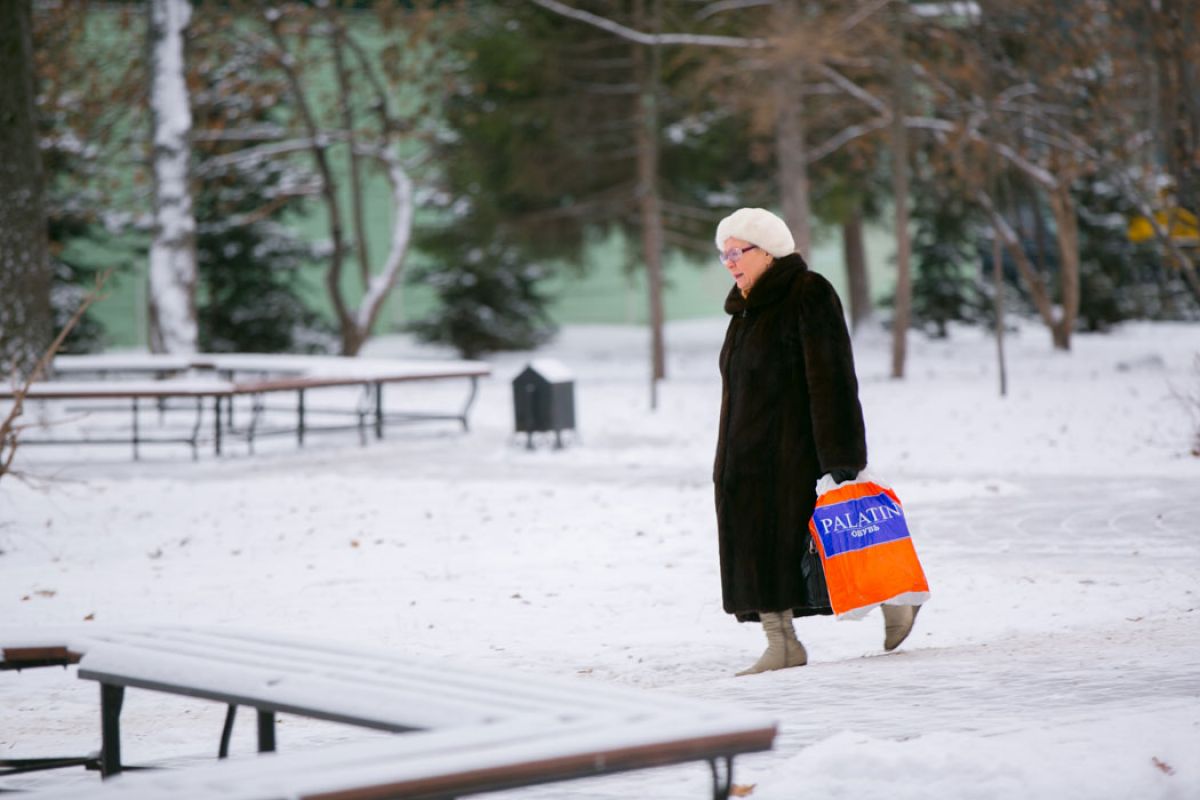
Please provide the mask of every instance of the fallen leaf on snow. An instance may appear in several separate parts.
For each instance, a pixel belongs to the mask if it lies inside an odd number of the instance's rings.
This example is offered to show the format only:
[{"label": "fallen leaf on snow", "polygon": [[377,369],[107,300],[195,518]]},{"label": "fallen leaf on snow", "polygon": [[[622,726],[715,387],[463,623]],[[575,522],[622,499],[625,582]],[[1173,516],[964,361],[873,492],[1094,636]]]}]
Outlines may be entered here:
[{"label": "fallen leaf on snow", "polygon": [[1175,775],[1175,770],[1170,765],[1162,761],[1156,757],[1152,757],[1152,762],[1154,766],[1166,775]]},{"label": "fallen leaf on snow", "polygon": [[95,617],[94,611],[93,613],[90,613],[83,618],[84,621],[94,621]]},{"label": "fallen leaf on snow", "polygon": [[746,797],[752,794],[757,784],[742,785],[734,784],[731,788],[730,795],[734,797]]},{"label": "fallen leaf on snow", "polygon": [[56,590],[37,590],[33,593],[40,597],[50,598],[56,596]]}]

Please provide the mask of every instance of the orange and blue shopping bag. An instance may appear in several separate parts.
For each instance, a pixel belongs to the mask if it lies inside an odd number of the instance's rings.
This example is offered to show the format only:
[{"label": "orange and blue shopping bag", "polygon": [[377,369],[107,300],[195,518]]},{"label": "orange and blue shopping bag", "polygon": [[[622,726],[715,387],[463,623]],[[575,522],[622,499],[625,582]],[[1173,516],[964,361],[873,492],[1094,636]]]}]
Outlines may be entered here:
[{"label": "orange and blue shopping bag", "polygon": [[921,605],[929,598],[929,587],[914,547],[900,500],[892,489],[874,480],[864,472],[855,480],[837,484],[827,475],[818,485],[818,500],[809,528],[823,565],[832,608],[840,618],[858,618],[878,605]]}]

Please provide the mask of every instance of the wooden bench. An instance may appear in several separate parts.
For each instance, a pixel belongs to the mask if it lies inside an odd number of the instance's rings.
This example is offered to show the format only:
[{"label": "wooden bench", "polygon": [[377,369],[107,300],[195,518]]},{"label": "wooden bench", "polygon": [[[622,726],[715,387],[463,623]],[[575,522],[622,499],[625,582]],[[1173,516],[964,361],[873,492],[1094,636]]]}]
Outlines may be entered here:
[{"label": "wooden bench", "polygon": [[[204,429],[207,402],[214,454],[221,455],[223,442],[232,436],[243,437],[252,453],[256,439],[279,434],[295,435],[299,446],[304,446],[306,435],[314,431],[357,430],[363,445],[372,427],[376,439],[383,439],[386,424],[417,421],[454,420],[468,430],[468,416],[477,395],[479,378],[490,375],[490,367],[480,362],[434,362],[334,357],[257,354],[199,354],[192,356],[136,354],[128,355],[60,356],[54,360],[53,373],[73,379],[33,383],[26,396],[29,400],[86,402],[128,400],[132,418],[128,437],[94,436],[21,437],[21,444],[98,444],[131,443],[135,461],[143,444],[189,444],[195,460]],[[387,412],[383,390],[388,384],[465,379],[471,382],[467,400],[459,412]],[[145,433],[140,415],[145,402],[151,400],[161,415],[180,399],[195,415],[190,430],[173,434]],[[341,387],[360,388],[361,396],[354,408],[313,408],[307,402],[312,391]],[[294,404],[286,409],[293,423],[268,427],[263,422],[266,412],[282,409],[266,406],[265,397],[285,393],[294,394]],[[235,426],[235,400],[245,397],[250,421],[240,428]],[[315,415],[353,418],[350,423],[314,423]],[[0,400],[14,398],[16,389],[0,386]]]},{"label": "wooden bench", "polygon": [[[82,653],[67,643],[73,638],[77,638],[78,634],[72,635],[68,629],[58,629],[48,634],[30,630],[0,629],[0,672],[55,666],[66,667],[80,662]],[[100,762],[99,751],[82,756],[35,758],[0,758],[0,775],[29,772],[79,766],[98,769]]]},{"label": "wooden bench", "polygon": [[[107,783],[88,797],[211,797],[259,799],[282,797],[340,798],[455,797],[544,782],[695,761],[709,762],[715,798],[727,797],[732,781],[732,759],[738,754],[771,749],[776,726],[766,717],[679,697],[593,683],[471,669],[384,652],[332,646],[246,633],[192,629],[158,629],[93,634],[63,647],[82,652],[78,676],[101,685],[102,744],[98,764],[105,775],[120,773],[120,709],[126,689],[158,691],[224,703],[229,709],[218,755],[225,755],[237,706],[256,711],[259,751],[275,750],[274,717],[283,712],[402,734],[382,740],[137,776]],[[30,797],[60,797],[53,792]]]}]

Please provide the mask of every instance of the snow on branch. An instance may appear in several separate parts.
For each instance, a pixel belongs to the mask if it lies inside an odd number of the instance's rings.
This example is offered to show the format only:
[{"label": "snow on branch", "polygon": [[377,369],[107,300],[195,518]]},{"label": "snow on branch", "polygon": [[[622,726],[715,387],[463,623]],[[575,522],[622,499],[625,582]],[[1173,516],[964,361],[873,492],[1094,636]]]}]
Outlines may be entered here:
[{"label": "snow on branch", "polygon": [[704,7],[693,15],[694,19],[701,21],[721,13],[749,8],[775,5],[775,0],[720,0]]},{"label": "snow on branch", "polygon": [[288,140],[239,150],[207,159],[202,170],[197,171],[203,175],[211,175],[227,167],[263,161],[272,157],[297,152],[308,151],[317,147],[327,147],[330,143],[343,140],[346,136],[340,131],[322,132],[319,138],[307,137]]},{"label": "snow on branch", "polygon": [[571,7],[556,0],[529,0],[536,5],[559,15],[580,21],[639,44],[648,45],[684,45],[752,49],[764,49],[772,46],[768,40],[763,38],[750,38],[678,33],[654,34],[645,33],[592,13]]},{"label": "snow on branch", "polygon": [[412,181],[397,156],[384,147],[372,147],[356,144],[355,149],[358,154],[379,160],[386,168],[386,173],[392,192],[394,215],[390,250],[381,271],[370,279],[358,309],[356,321],[361,331],[370,331],[403,266],[411,238],[414,209]]}]

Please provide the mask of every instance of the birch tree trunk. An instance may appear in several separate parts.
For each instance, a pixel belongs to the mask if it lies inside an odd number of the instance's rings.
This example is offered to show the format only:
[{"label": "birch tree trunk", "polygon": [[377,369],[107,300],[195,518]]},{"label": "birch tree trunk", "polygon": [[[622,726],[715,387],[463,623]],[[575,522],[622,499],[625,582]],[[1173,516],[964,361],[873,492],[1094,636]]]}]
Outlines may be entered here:
[{"label": "birch tree trunk", "polygon": [[190,132],[192,123],[185,77],[183,34],[191,15],[189,0],[151,0],[148,9],[149,66],[150,70],[154,195],[154,234],[150,252],[149,288],[150,345],[152,352],[195,353],[198,338],[195,301],[196,272],[195,225],[189,182]]},{"label": "birch tree trunk", "polygon": [[0,1],[0,187],[0,375],[7,374],[10,368],[23,375],[34,366],[51,339],[53,323],[50,301],[51,274],[49,265],[42,168],[35,119],[31,4],[29,0]]}]

